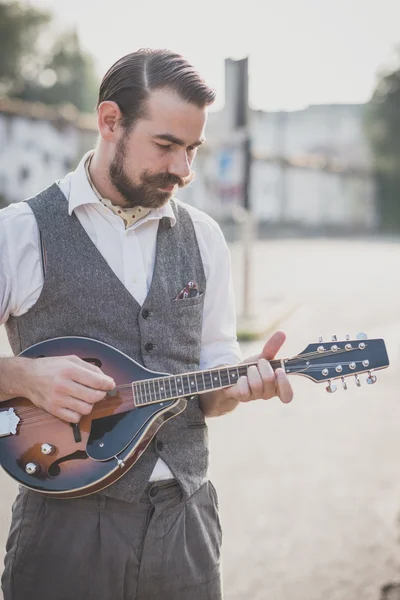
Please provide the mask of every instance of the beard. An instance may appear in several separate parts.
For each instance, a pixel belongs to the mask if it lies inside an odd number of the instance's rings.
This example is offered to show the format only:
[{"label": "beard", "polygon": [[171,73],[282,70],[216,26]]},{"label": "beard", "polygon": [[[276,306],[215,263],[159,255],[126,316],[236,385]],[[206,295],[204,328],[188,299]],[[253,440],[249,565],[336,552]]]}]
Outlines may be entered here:
[{"label": "beard", "polygon": [[134,184],[130,177],[126,172],[124,167],[126,155],[126,148],[125,139],[123,138],[117,143],[115,156],[109,167],[109,177],[111,182],[125,200],[127,209],[139,206],[152,209],[159,208],[167,203],[173,193],[161,190],[173,185],[177,185],[182,188],[189,184],[194,178],[193,171],[187,178],[180,178],[179,176],[168,173],[164,173],[154,174],[145,169],[141,174],[139,184]]}]

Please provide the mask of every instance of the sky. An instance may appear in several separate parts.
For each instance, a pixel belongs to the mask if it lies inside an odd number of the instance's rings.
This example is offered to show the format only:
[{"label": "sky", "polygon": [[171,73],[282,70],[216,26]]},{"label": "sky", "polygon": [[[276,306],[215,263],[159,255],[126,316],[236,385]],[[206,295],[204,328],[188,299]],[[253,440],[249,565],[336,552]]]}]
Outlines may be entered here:
[{"label": "sky", "polygon": [[112,63],[120,57],[141,47],[166,47],[183,54],[201,73],[209,84],[217,90],[217,102],[214,108],[220,108],[224,100],[224,59],[249,57],[249,94],[251,108],[267,110],[294,110],[313,104],[336,103],[362,103],[368,101],[374,89],[378,72],[394,64],[400,44],[400,0],[245,0],[203,0],[196,2],[186,0],[22,0],[26,3],[54,11],[59,28],[76,25],[83,47],[93,55],[100,78]]}]

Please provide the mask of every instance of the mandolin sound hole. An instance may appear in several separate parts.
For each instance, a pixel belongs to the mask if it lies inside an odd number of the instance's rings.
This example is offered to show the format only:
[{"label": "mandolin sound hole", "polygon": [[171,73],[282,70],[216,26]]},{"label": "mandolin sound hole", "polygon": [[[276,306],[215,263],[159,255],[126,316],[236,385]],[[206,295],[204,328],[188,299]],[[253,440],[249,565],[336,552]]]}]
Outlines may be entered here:
[{"label": "mandolin sound hole", "polygon": [[61,471],[60,465],[65,462],[76,460],[84,460],[88,458],[87,452],[79,450],[71,454],[65,456],[52,463],[48,469],[48,475],[53,478],[54,478],[60,475]]}]

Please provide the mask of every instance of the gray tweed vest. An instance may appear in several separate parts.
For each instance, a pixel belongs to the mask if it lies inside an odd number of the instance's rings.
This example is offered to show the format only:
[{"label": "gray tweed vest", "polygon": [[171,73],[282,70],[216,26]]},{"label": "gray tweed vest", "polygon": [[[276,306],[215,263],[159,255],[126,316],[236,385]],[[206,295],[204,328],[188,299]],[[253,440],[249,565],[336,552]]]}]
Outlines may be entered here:
[{"label": "gray tweed vest", "polygon": [[[155,265],[151,286],[144,303],[141,307],[114,273],[88,236],[76,216],[68,214],[68,202],[56,183],[36,196],[27,200],[36,218],[46,254],[46,270],[44,286],[37,303],[24,315],[10,318],[6,324],[9,341],[15,355],[39,341],[61,336],[79,336],[97,339],[118,349],[151,370],[174,374],[198,370],[200,357],[203,307],[206,283],[203,265],[192,221],[187,211],[181,203],[173,201],[172,205],[177,221],[172,228],[169,218],[160,220],[157,236]],[[187,409],[180,415],[166,422],[142,457],[121,479],[101,493],[107,496],[127,500],[136,498],[143,492],[159,455],[164,460],[180,483],[186,497],[194,493],[206,480],[208,465],[208,435],[203,413],[199,407],[198,399],[189,400]],[[196,281],[202,294],[186,300],[183,306],[173,299],[192,280]]]}]

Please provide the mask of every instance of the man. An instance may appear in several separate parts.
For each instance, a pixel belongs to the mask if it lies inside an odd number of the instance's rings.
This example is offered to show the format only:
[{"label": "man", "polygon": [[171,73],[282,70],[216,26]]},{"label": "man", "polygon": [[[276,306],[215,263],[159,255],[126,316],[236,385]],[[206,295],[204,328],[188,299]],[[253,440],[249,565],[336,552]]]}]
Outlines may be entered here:
[{"label": "man", "polygon": [[[214,101],[214,93],[184,58],[167,50],[141,50],[122,58],[110,68],[101,83],[97,110],[99,137],[95,150],[86,154],[75,171],[34,198],[4,209],[0,214],[0,323],[4,323],[15,355],[41,340],[72,334],[101,340],[119,349],[152,370],[175,373],[241,362],[236,336],[234,304],[228,249],[218,226],[209,216],[172,198],[176,188],[189,184],[192,177],[191,167],[198,147],[203,143],[208,106]],[[292,400],[292,391],[284,370],[273,371],[269,362],[284,342],[284,334],[278,331],[265,345],[257,363],[232,387],[198,396],[182,414],[166,423],[139,461],[119,481],[97,494],[73,500],[56,500],[22,488],[14,505],[3,578],[4,600],[90,600],[200,600],[221,598],[220,557],[221,537],[216,492],[207,478],[208,454],[206,417],[224,415],[241,402],[278,395],[284,403]],[[116,384],[99,369],[75,357],[29,359],[16,357],[0,359],[0,401],[21,395],[64,421],[77,424]],[[199,293],[194,298],[181,293],[193,281]]]}]

